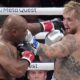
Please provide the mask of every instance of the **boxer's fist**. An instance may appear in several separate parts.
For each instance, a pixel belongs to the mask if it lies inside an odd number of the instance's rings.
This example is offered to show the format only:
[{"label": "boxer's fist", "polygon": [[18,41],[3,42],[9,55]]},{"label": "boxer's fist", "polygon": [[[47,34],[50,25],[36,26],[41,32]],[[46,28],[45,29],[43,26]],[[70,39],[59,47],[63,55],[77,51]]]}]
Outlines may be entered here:
[{"label": "boxer's fist", "polygon": [[27,43],[32,44],[30,45],[36,49],[39,47],[39,42],[34,38],[36,37],[32,36],[32,34],[28,29],[28,35],[26,35],[25,40],[25,42],[29,42]]},{"label": "boxer's fist", "polygon": [[61,40],[64,36],[65,35],[58,30],[53,30],[52,32],[48,33],[45,39],[45,44],[50,45],[55,43]]},{"label": "boxer's fist", "polygon": [[36,50],[29,42],[23,41],[23,43],[19,44],[17,47],[18,51],[22,52],[27,50],[32,52],[35,53],[36,53]]},{"label": "boxer's fist", "polygon": [[52,31],[52,30],[54,26],[52,21],[51,20],[47,20],[47,21],[40,22],[41,26],[43,31],[49,32]]},{"label": "boxer's fist", "polygon": [[62,31],[60,32],[64,32],[64,28],[65,30],[63,22],[59,19],[57,18],[54,19],[45,21],[39,23],[43,26],[41,26],[43,30],[44,31],[51,32],[51,31],[56,29]]},{"label": "boxer's fist", "polygon": [[31,32],[32,31],[27,30],[27,34],[25,38],[25,39],[26,42],[30,42],[33,38],[33,36]]},{"label": "boxer's fist", "polygon": [[35,57],[33,53],[29,51],[25,51],[23,52],[22,53],[22,58],[21,59],[26,60],[30,63],[29,64],[35,59]]}]

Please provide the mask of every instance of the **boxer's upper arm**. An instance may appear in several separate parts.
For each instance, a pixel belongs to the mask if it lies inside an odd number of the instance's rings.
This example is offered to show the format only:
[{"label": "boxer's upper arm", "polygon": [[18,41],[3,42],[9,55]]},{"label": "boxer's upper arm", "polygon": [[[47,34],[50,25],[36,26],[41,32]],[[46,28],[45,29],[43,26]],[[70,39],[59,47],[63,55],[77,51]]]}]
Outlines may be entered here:
[{"label": "boxer's upper arm", "polygon": [[36,34],[40,32],[41,32],[41,28],[42,28],[40,23],[28,23],[28,28],[34,36]]},{"label": "boxer's upper arm", "polygon": [[65,37],[61,40],[63,41],[60,41],[57,43],[51,45],[51,48],[53,52],[53,58],[54,56],[57,57],[64,57],[69,55],[74,52],[77,48],[78,46],[76,40],[74,36],[69,35]]}]

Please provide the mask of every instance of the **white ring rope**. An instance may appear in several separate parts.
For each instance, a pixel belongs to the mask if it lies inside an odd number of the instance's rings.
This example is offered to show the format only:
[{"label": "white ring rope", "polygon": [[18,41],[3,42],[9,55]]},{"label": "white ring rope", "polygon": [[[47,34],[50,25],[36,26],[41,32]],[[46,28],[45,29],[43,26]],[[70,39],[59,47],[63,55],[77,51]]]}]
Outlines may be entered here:
[{"label": "white ring rope", "polygon": [[62,7],[58,7],[60,8],[56,7],[42,7],[44,8],[40,7],[27,7],[29,8],[23,7],[25,8],[19,7],[1,7],[0,10],[0,15],[9,15],[13,14],[24,15],[62,15],[63,13],[63,9],[65,8]]},{"label": "white ring rope", "polygon": [[54,70],[54,63],[31,63],[30,67],[28,67],[28,70]]}]

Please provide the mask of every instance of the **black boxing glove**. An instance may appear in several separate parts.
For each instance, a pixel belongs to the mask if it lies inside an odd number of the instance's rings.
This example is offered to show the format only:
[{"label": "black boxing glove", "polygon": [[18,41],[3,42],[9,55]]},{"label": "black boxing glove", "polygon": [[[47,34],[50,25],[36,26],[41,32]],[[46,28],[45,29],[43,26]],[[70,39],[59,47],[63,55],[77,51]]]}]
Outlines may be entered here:
[{"label": "black boxing glove", "polygon": [[17,50],[21,52],[22,52],[27,50],[33,53],[37,52],[36,51],[34,47],[28,42],[27,41],[23,41],[23,43],[22,43],[17,46]]}]

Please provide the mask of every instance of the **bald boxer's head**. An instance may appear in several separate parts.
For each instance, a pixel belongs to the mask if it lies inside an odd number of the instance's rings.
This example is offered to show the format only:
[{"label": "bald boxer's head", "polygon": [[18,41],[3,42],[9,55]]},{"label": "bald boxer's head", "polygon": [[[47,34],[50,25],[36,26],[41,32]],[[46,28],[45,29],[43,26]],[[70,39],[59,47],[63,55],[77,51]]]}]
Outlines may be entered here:
[{"label": "bald boxer's head", "polygon": [[18,43],[22,41],[27,33],[27,24],[26,20],[22,17],[18,15],[9,15],[5,20],[3,25],[2,30],[3,39],[9,40],[13,42],[14,43]]}]

